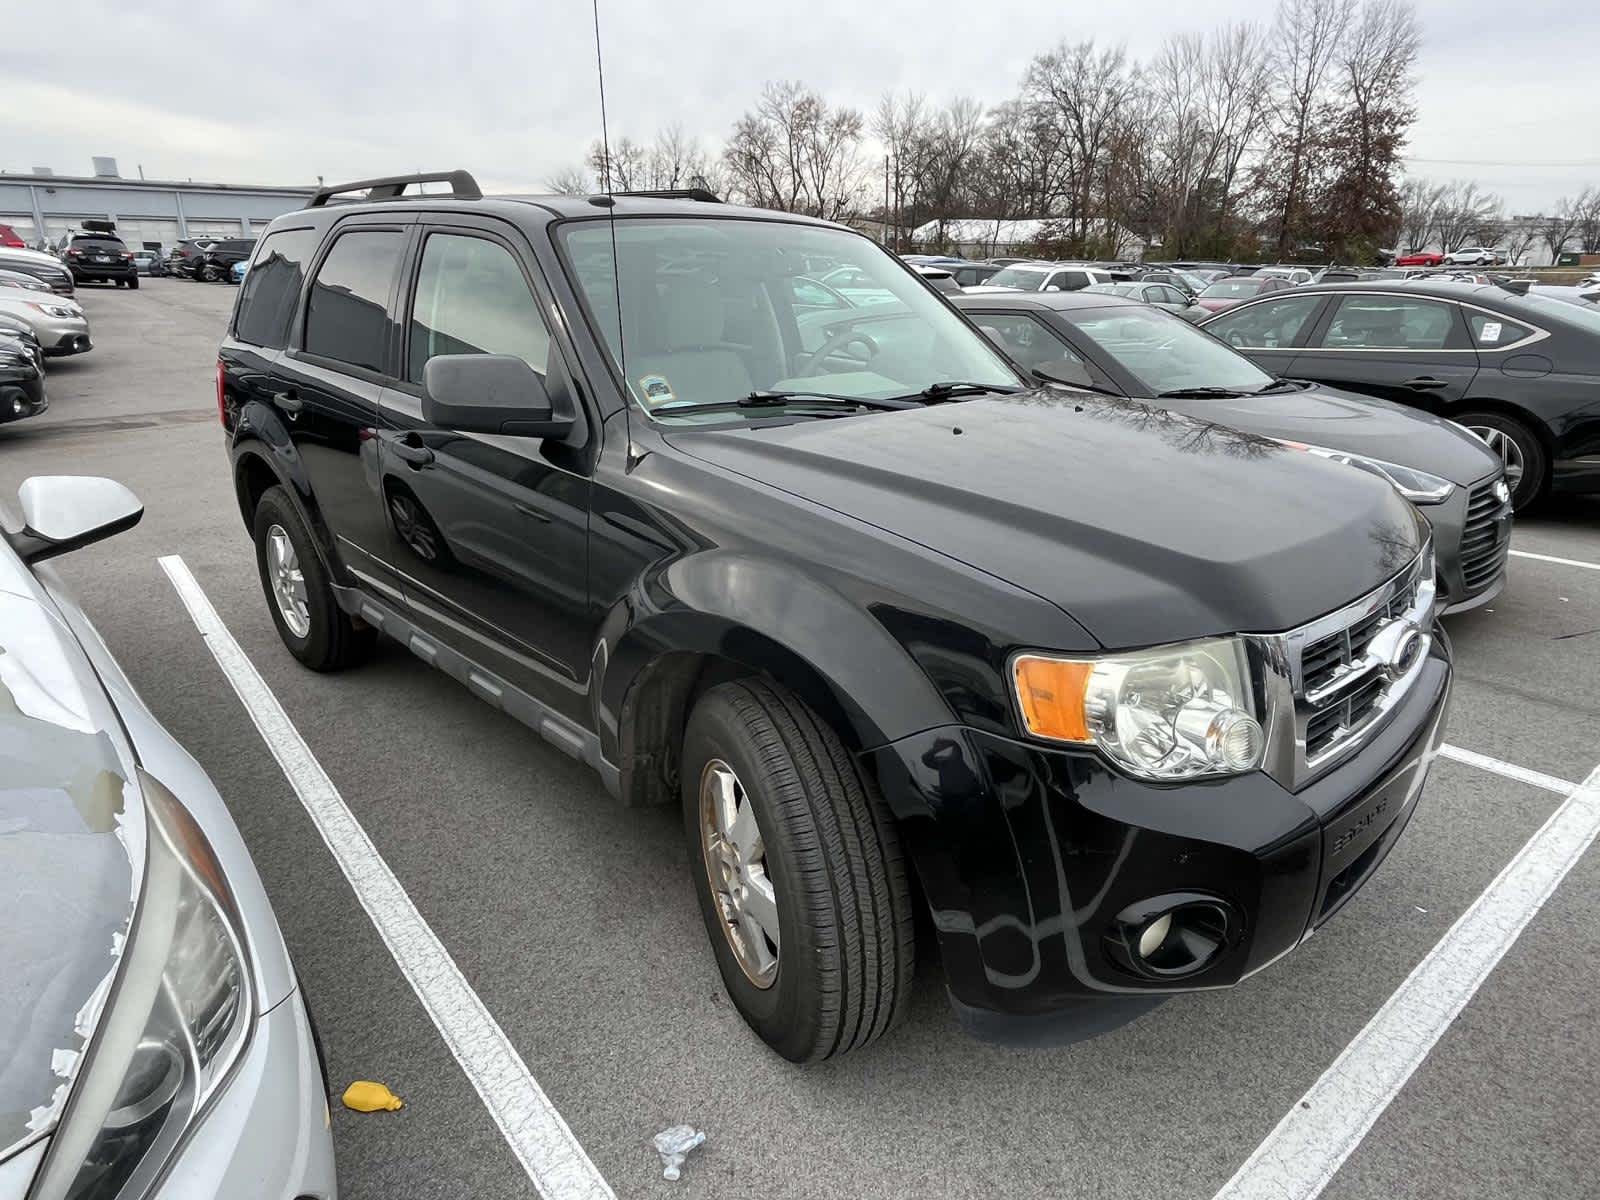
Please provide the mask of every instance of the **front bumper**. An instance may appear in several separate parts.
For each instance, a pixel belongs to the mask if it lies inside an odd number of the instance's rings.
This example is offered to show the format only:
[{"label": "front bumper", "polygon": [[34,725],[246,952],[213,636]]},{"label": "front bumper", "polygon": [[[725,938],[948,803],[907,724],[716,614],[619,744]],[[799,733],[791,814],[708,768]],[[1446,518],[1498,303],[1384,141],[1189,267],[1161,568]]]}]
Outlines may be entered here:
[{"label": "front bumper", "polygon": [[46,356],[62,356],[87,352],[92,348],[88,321],[84,318],[62,318],[46,317],[34,322],[35,332]]},{"label": "front bumper", "polygon": [[[957,1008],[1023,1018],[1050,1015],[1084,1000],[1144,1001],[1178,992],[1230,986],[1286,953],[1343,905],[1376,868],[1408,823],[1442,734],[1452,674],[1447,642],[1439,633],[1417,681],[1384,726],[1353,758],[1294,794],[1261,772],[1208,782],[1164,786],[1137,782],[1110,769],[1093,753],[1060,750],[955,725],[927,730],[871,752],[867,758],[901,830],[934,917],[951,997]],[[1232,916],[1222,949],[1199,972],[1180,978],[1150,978],[1124,966],[1116,951],[1118,915],[1152,897],[1185,892],[1219,900]]]},{"label": "front bumper", "polygon": [[49,406],[42,377],[36,375],[30,379],[0,380],[0,423],[22,419],[42,413]]},{"label": "front bumper", "polygon": [[299,990],[259,1018],[250,1047],[231,1078],[184,1143],[153,1194],[154,1200],[186,1200],[193,1197],[257,1197],[335,1199],[337,1192],[328,1104],[314,1038]]}]

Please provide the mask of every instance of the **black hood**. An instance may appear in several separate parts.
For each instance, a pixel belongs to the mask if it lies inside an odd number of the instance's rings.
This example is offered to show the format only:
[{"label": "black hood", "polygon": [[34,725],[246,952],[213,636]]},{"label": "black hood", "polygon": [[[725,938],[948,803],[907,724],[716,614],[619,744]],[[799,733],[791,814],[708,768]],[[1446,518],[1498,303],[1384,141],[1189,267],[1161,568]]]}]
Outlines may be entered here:
[{"label": "black hood", "polygon": [[1426,471],[1462,486],[1478,482],[1499,468],[1501,460],[1476,437],[1447,420],[1419,410],[1313,383],[1299,390],[1219,399],[1162,398],[1161,406],[1201,419],[1219,422],[1262,436],[1290,439],[1367,456]]},{"label": "black hood", "polygon": [[1054,602],[1111,649],[1232,632],[1286,630],[1344,604],[1388,579],[1418,552],[1421,525],[1412,508],[1381,479],[1237,431],[1134,401],[1049,390],[908,410],[752,429],[669,435],[687,453],[894,533]]}]

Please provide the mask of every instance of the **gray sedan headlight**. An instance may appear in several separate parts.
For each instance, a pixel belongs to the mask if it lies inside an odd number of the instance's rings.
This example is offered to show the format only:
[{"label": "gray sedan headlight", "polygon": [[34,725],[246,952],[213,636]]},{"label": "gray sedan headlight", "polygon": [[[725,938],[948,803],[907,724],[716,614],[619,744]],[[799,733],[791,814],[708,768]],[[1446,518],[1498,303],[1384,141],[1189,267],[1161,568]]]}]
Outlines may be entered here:
[{"label": "gray sedan headlight", "polygon": [[1022,654],[1013,660],[1012,676],[1024,725],[1034,736],[1054,741],[1092,745],[1129,773],[1155,781],[1241,773],[1260,766],[1266,738],[1253,699],[1247,655],[1239,638],[1216,638],[1090,659],[1074,659],[1043,654]]},{"label": "gray sedan headlight", "polygon": [[30,1200],[132,1200],[148,1190],[183,1137],[242,1056],[256,1008],[240,918],[217,859],[194,819],[162,785],[140,772],[148,817],[145,877],[115,982]]},{"label": "gray sedan headlight", "polygon": [[76,317],[82,315],[82,309],[75,305],[59,303],[45,303],[30,301],[25,301],[29,306],[49,316],[61,319]]},{"label": "gray sedan headlight", "polygon": [[1438,504],[1449,498],[1455,485],[1450,481],[1421,470],[1350,452],[1291,441],[1283,441],[1286,445],[1329,460],[1346,464],[1376,475],[1388,482],[1406,499],[1417,505]]}]

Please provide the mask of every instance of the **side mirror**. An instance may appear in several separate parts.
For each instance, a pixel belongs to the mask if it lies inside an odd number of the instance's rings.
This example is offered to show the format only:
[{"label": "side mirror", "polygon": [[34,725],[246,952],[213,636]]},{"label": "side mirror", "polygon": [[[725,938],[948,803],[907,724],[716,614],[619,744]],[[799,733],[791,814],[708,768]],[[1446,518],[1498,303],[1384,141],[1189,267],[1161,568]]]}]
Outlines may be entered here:
[{"label": "side mirror", "polygon": [[1047,382],[1059,383],[1091,390],[1095,387],[1093,379],[1083,364],[1072,359],[1062,358],[1037,365],[1031,368],[1034,375]]},{"label": "side mirror", "polygon": [[99,477],[73,476],[37,476],[26,479],[17,491],[24,524],[22,531],[7,534],[7,540],[24,561],[35,562],[62,555],[135,526],[143,515],[144,507],[132,491],[117,481]]},{"label": "side mirror", "polygon": [[530,437],[562,437],[577,423],[573,411],[556,411],[542,377],[520,357],[509,355],[440,355],[428,360],[424,368],[422,409],[425,420],[442,429]]},{"label": "side mirror", "polygon": [[1046,292],[1059,292],[1063,290],[1061,285],[1051,284],[1042,289]]}]

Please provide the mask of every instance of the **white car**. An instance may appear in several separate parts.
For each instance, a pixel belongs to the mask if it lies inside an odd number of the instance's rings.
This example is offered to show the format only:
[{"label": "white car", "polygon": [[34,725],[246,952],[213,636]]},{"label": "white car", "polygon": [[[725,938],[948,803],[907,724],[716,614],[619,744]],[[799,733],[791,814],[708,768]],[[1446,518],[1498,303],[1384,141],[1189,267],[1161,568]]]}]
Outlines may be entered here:
[{"label": "white car", "polygon": [[82,308],[72,299],[50,293],[15,287],[2,287],[0,291],[0,314],[20,320],[29,327],[46,355],[53,356],[83,353],[92,348],[89,323]]},{"label": "white car", "polygon": [[147,710],[98,635],[46,560],[134,525],[143,511],[132,492],[109,479],[32,477],[20,489],[22,521],[8,520],[0,548],[0,811],[0,1120],[0,1200],[194,1200],[205,1197],[335,1200],[336,1186],[324,1074],[305,1003],[267,895],[229,810],[201,768]]},{"label": "white car", "polygon": [[1443,260],[1444,264],[1459,265],[1486,266],[1498,265],[1502,260],[1494,249],[1483,247],[1464,247],[1446,254]]},{"label": "white car", "polygon": [[1288,280],[1293,286],[1301,286],[1310,284],[1315,281],[1315,276],[1311,270],[1301,267],[1277,266],[1262,267],[1253,273],[1258,276],[1281,278]]},{"label": "white car", "polygon": [[1098,268],[1050,263],[1015,263],[994,274],[983,284],[964,289],[969,293],[999,293],[1021,291],[1045,292],[1078,290],[1094,284],[1115,282],[1110,272]]}]

